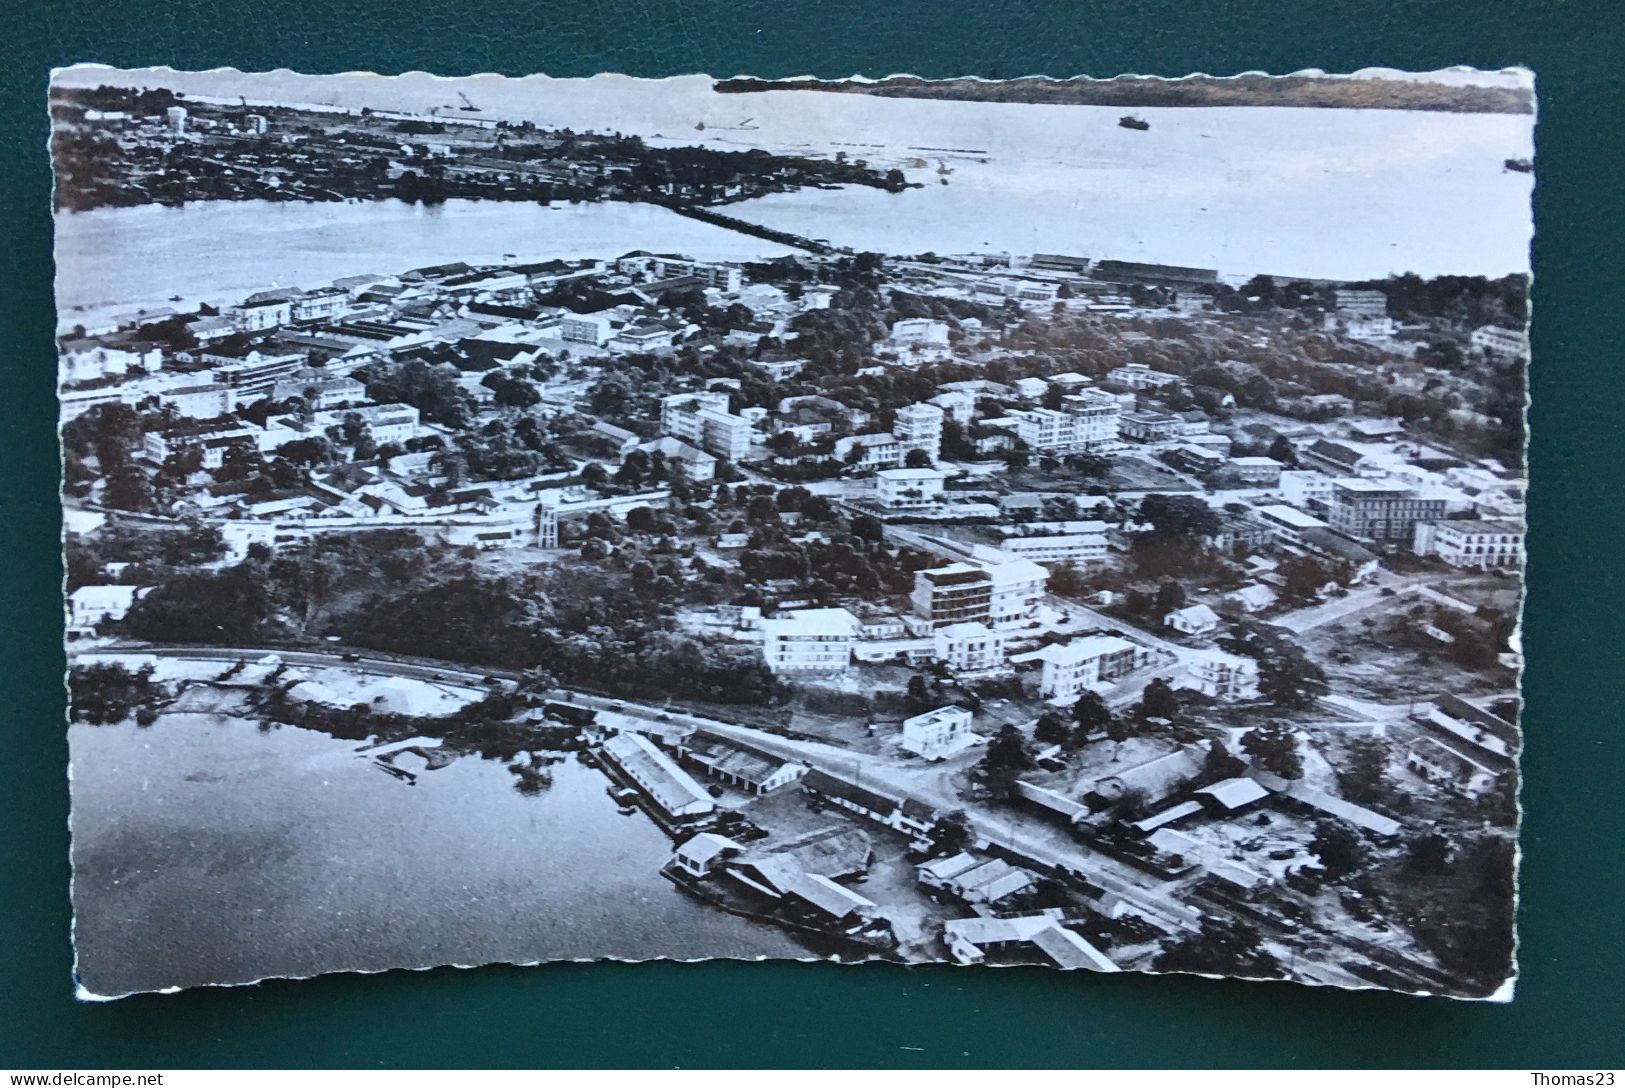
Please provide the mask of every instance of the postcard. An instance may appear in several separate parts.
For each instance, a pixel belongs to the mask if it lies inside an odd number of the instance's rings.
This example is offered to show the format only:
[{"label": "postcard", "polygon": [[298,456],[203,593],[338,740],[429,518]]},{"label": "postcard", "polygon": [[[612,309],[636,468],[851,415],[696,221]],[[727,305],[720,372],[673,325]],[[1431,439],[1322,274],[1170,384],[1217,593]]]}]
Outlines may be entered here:
[{"label": "postcard", "polygon": [[77,989],[87,999],[338,972],[579,960],[811,959],[1199,974],[1509,1001],[1514,974],[1534,85],[1528,71],[984,81],[253,74],[74,66],[51,80]]}]

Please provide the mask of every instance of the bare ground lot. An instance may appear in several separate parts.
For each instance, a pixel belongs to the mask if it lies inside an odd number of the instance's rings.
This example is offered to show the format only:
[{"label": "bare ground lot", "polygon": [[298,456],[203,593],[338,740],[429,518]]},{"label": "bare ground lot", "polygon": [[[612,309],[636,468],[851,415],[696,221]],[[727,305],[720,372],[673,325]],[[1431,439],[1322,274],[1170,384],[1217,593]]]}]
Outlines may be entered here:
[{"label": "bare ground lot", "polygon": [[1445,691],[1463,695],[1479,695],[1512,688],[1513,674],[1499,667],[1481,670],[1466,669],[1451,657],[1449,646],[1433,641],[1420,632],[1418,621],[1406,614],[1353,618],[1323,625],[1299,636],[1304,651],[1324,669],[1334,692],[1385,703],[1427,699]]}]

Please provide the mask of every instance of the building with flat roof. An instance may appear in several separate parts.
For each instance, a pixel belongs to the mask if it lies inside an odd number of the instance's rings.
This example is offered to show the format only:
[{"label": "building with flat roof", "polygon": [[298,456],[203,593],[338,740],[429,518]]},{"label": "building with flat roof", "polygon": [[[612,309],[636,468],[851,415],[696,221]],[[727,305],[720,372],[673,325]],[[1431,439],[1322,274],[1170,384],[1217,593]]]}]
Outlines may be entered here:
[{"label": "building with flat roof", "polygon": [[1039,650],[1017,655],[1010,660],[1014,663],[1042,662],[1039,692],[1042,697],[1066,703],[1073,702],[1086,691],[1093,690],[1125,675],[1144,665],[1149,658],[1149,652],[1139,645],[1121,637],[1109,635],[1091,635],[1043,647]]},{"label": "building with flat roof", "polygon": [[1005,635],[981,622],[965,621],[936,628],[933,633],[933,657],[953,670],[966,673],[986,672],[1002,668],[1005,663]]},{"label": "building with flat roof", "polygon": [[934,465],[939,458],[945,412],[942,407],[927,403],[915,403],[899,408],[896,413],[893,431],[902,447],[904,457],[914,450],[923,451]]},{"label": "building with flat roof", "polygon": [[1077,530],[1053,534],[1021,534],[1006,536],[999,549],[1013,556],[1041,564],[1081,564],[1103,562],[1107,559],[1108,548],[1105,522],[1082,522]]},{"label": "building with flat roof", "polygon": [[890,509],[899,509],[932,505],[940,499],[946,474],[939,470],[923,468],[896,468],[880,470],[876,475],[876,502]]},{"label": "building with flat roof", "polygon": [[1477,520],[1442,520],[1438,521],[1419,521],[1414,525],[1413,549],[1417,555],[1436,557],[1449,565],[1461,568],[1486,569],[1521,566],[1524,553],[1525,526],[1521,523],[1497,522]]},{"label": "building with flat roof", "polygon": [[866,470],[899,465],[904,457],[903,445],[895,435],[888,433],[848,435],[841,438],[834,445],[835,458],[855,469]]},{"label": "building with flat roof", "polygon": [[795,673],[842,672],[850,667],[852,651],[859,634],[859,622],[848,610],[839,608],[819,608],[789,612],[761,621],[764,659],[774,674]]},{"label": "building with flat roof", "polygon": [[1208,648],[1188,658],[1186,664],[1195,689],[1208,696],[1227,701],[1257,697],[1258,692],[1258,665],[1256,660]]},{"label": "building with flat roof", "polygon": [[971,731],[972,711],[959,706],[946,706],[907,718],[902,723],[901,746],[904,750],[929,760],[939,760],[956,754],[975,743],[975,734]]},{"label": "building with flat roof", "polygon": [[1408,484],[1357,478],[1335,479],[1326,522],[1334,530],[1356,540],[1412,543],[1418,522],[1442,520],[1446,511],[1446,499],[1439,497],[1425,497]]},{"label": "building with flat roof", "polygon": [[1294,507],[1281,504],[1271,504],[1255,508],[1254,516],[1269,529],[1276,539],[1288,544],[1296,545],[1301,542],[1302,533],[1308,529],[1327,527],[1327,523]]},{"label": "building with flat roof", "polygon": [[292,376],[306,367],[308,358],[302,354],[263,355],[256,350],[241,358],[226,356],[205,356],[219,364],[214,371],[215,381],[236,390],[240,396],[268,392],[280,381]]},{"label": "building with flat roof", "polygon": [[1183,380],[1179,375],[1158,371],[1145,364],[1137,363],[1129,363],[1108,371],[1104,378],[1106,384],[1113,387],[1134,391],[1149,391],[1180,384]]},{"label": "building with flat roof", "polygon": [[1125,439],[1140,442],[1155,442],[1171,440],[1183,435],[1183,422],[1180,417],[1171,413],[1142,411],[1122,412],[1119,423],[1119,435]]},{"label": "building with flat roof", "polygon": [[661,427],[663,433],[696,446],[718,457],[737,462],[747,459],[750,453],[753,424],[749,419],[729,411],[730,399],[726,392],[708,392],[673,394],[662,399]]},{"label": "building with flat roof", "polygon": [[1521,330],[1516,330],[1494,325],[1487,325],[1475,329],[1470,335],[1469,341],[1472,347],[1483,351],[1498,358],[1508,359],[1521,357],[1528,354],[1528,344],[1527,335]]},{"label": "building with flat roof", "polygon": [[967,621],[984,621],[989,618],[993,587],[992,578],[986,570],[962,562],[917,572],[910,601],[916,614],[928,620],[936,627]]},{"label": "building with flat roof", "polygon": [[1037,408],[1012,412],[1008,418],[1013,420],[1016,435],[1032,449],[1059,454],[1093,451],[1111,446],[1119,442],[1119,428],[1122,406],[1116,397],[1101,390],[1086,389],[1079,393],[1064,396],[1059,408]]}]

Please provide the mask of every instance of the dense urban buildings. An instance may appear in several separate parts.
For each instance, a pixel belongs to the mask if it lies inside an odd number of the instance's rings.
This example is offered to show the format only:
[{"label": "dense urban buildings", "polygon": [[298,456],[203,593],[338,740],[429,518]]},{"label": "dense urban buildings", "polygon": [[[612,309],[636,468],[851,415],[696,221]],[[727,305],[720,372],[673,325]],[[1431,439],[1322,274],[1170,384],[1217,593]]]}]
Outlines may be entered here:
[{"label": "dense urban buildings", "polygon": [[[1524,513],[1524,277],[1324,280],[1118,259],[1107,253],[871,251],[750,222],[755,198],[799,192],[901,201],[954,188],[971,152],[777,155],[542,127],[460,107],[345,113],[90,87],[57,98],[61,205],[88,216],[138,203],[374,199],[508,201],[547,225],[593,202],[726,233],[738,260],[653,237],[545,261],[496,251],[433,255],[394,269],[360,256],[335,279],[270,276],[227,297],[64,310],[59,377],[73,726],[155,730],[204,714],[343,747],[333,761],[426,795],[493,767],[504,802],[572,791],[569,805],[492,812],[489,836],[610,844],[572,867],[643,865],[657,891],[584,894],[606,912],[667,892],[718,926],[751,918],[820,955],[1230,974],[1485,997],[1502,992],[1510,971]],[[656,841],[655,857],[623,862],[620,816]],[[611,828],[560,836],[540,813],[567,810]]]}]

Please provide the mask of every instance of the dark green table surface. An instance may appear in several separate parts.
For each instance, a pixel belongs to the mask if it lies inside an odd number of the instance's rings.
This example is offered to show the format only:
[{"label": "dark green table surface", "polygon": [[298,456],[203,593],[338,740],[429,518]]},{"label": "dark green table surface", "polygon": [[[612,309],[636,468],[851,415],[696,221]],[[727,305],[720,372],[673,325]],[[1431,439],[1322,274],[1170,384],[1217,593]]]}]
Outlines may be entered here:
[{"label": "dark green table surface", "polygon": [[[1616,557],[1625,540],[1620,493],[1625,366],[1621,350],[1621,32],[1612,3],[1455,2],[1319,3],[1312,0],[1062,3],[1031,0],[672,3],[362,2],[27,0],[0,24],[0,179],[5,197],[0,305],[0,547],[4,802],[0,807],[0,1068],[274,1066],[1185,1066],[1490,1066],[1528,1069],[1620,1065],[1625,1046],[1622,896],[1622,600]],[[1229,74],[1249,70],[1532,66],[1539,92],[1532,464],[1521,987],[1510,1007],[1266,984],[1011,970],[734,964],[580,965],[352,976],[79,1005],[71,997],[54,405],[46,81],[50,67],[83,60],[138,67],[468,72],[813,75]]]}]

